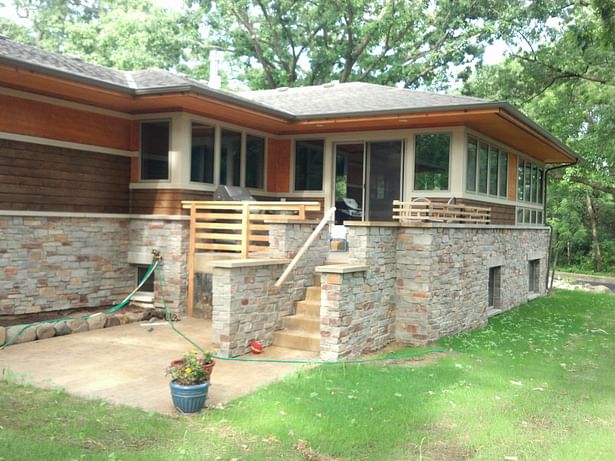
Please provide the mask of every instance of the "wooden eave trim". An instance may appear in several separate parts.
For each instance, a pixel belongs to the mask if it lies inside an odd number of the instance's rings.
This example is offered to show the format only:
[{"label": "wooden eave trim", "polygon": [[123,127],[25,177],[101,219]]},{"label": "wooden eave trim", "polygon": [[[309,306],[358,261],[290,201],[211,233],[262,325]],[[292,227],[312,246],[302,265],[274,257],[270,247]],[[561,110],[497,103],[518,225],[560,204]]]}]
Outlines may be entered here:
[{"label": "wooden eave trim", "polygon": [[[577,162],[577,158],[573,156],[560,146],[559,145],[521,121],[516,117],[503,109],[500,109],[497,115],[506,121],[514,125],[518,128],[524,131],[530,135],[536,138],[556,151],[568,159],[569,159],[569,163],[573,164]],[[558,163],[567,163],[565,162],[555,162]],[[547,163],[554,163],[552,162],[544,162]]]}]

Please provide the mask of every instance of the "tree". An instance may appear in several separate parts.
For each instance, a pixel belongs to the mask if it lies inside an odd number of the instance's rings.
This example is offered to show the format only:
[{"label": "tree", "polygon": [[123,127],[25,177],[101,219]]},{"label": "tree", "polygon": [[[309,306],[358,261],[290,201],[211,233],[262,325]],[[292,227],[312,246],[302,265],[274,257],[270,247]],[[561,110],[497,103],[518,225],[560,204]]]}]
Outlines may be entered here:
[{"label": "tree", "polygon": [[32,25],[29,37],[24,37],[23,29],[16,29],[14,24],[10,25],[9,36],[17,40],[33,43],[49,50],[77,56],[89,62],[125,70],[145,69],[152,67],[192,73],[197,76],[203,75],[203,50],[200,45],[198,25],[187,12],[174,12],[158,7],[150,0],[14,0],[17,13],[29,19]]},{"label": "tree", "polygon": [[253,88],[268,88],[320,84],[334,80],[345,81],[369,81],[384,84],[402,84],[407,87],[431,86],[440,87],[447,86],[452,73],[461,78],[466,78],[471,66],[481,59],[485,43],[494,33],[487,3],[468,0],[445,2],[394,0],[216,0],[192,0],[192,5],[200,14],[215,44],[229,53],[241,69],[240,79],[245,80]]},{"label": "tree", "polygon": [[[612,261],[614,236],[611,218],[615,193],[615,145],[610,141],[615,125],[615,76],[611,69],[615,54],[615,42],[613,32],[613,1],[595,0],[590,4],[581,0],[564,3],[559,0],[532,2],[542,7],[525,16],[522,21],[503,18],[505,34],[515,52],[501,65],[481,67],[464,89],[464,93],[512,102],[583,156],[579,164],[558,174],[557,200],[549,202],[556,234],[560,237],[568,235],[566,242],[577,241],[581,234],[572,230],[581,223],[584,227],[582,251],[586,255],[593,254],[593,269],[600,270],[603,261]],[[582,205],[567,213],[560,208],[561,203]],[[582,220],[575,219],[576,213],[580,213]],[[562,200],[566,197],[575,197],[575,200]],[[570,249],[566,255],[571,258]]]}]

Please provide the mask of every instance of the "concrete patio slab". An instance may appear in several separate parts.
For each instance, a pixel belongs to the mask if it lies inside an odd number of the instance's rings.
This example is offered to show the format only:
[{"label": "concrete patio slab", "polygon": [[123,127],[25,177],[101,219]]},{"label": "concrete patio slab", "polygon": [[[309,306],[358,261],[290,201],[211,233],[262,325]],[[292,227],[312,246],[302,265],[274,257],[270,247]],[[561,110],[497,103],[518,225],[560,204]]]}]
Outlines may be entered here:
[{"label": "concrete patio slab", "polygon": [[[7,369],[16,374],[26,382],[37,386],[51,388],[62,388],[69,393],[90,399],[101,399],[111,403],[131,406],[166,414],[175,414],[168,388],[169,378],[165,376],[165,370],[171,360],[178,358],[194,347],[173,331],[168,324],[158,322],[154,324],[136,323],[10,346],[0,352],[0,370]],[[282,363],[262,363],[218,360],[213,374],[207,402],[208,406],[223,404],[251,392],[257,388],[282,378],[307,365]],[[211,348],[211,321],[189,318],[176,323],[176,328],[206,348]],[[261,355],[245,357],[259,359],[302,359],[317,360],[319,356],[315,353],[269,346]]]}]

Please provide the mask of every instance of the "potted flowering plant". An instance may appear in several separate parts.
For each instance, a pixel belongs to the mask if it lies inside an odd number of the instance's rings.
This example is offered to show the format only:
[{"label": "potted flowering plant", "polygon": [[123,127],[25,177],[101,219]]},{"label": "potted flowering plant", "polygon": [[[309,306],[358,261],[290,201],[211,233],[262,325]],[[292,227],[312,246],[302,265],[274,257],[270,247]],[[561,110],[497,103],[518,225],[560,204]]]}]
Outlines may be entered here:
[{"label": "potted flowering plant", "polygon": [[173,403],[176,409],[183,413],[192,413],[202,410],[207,396],[209,384],[209,372],[203,368],[202,358],[198,357],[196,351],[192,351],[185,354],[182,359],[174,361],[167,369],[167,374],[171,376],[170,386]]},{"label": "potted flowering plant", "polygon": [[[210,380],[212,375],[214,366],[215,366],[216,362],[213,358],[213,352],[206,350],[201,350],[202,354],[198,359],[199,359],[202,368],[207,371]],[[181,364],[184,360],[183,358],[181,359],[177,359],[172,361],[170,365],[171,367],[175,367]],[[195,355],[198,353],[195,349],[190,352]]]}]

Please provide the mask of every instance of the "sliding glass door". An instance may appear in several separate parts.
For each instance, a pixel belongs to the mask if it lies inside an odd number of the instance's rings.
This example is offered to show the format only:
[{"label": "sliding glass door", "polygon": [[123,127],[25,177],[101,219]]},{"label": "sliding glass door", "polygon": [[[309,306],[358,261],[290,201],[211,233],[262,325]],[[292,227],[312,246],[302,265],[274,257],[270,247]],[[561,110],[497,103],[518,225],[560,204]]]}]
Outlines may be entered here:
[{"label": "sliding glass door", "polygon": [[368,143],[369,173],[367,182],[369,191],[366,206],[368,219],[371,221],[388,221],[392,220],[392,201],[401,199],[402,157],[402,141],[390,141],[374,142]]},{"label": "sliding glass door", "polygon": [[353,220],[387,221],[392,220],[392,201],[401,197],[401,190],[403,143],[401,140],[388,141],[349,143],[340,143],[335,145],[335,192],[336,220],[338,224],[344,221]]}]

